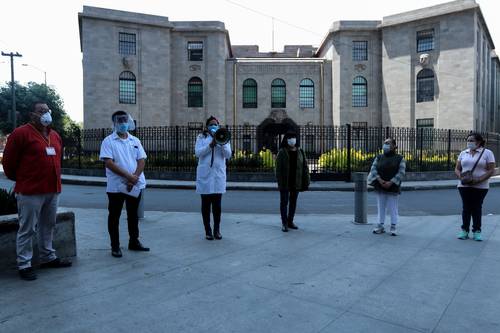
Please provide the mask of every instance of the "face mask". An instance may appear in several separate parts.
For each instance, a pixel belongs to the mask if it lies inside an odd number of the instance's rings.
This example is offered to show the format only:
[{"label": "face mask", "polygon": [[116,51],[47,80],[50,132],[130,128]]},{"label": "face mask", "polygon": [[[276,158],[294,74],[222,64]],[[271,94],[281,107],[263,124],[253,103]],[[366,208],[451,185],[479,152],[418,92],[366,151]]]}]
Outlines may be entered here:
[{"label": "face mask", "polygon": [[286,140],[288,141],[287,142],[289,146],[294,147],[296,144],[296,138],[290,138]]},{"label": "face mask", "polygon": [[388,144],[384,144],[382,148],[385,155],[386,154],[388,153],[391,152],[391,146]]},{"label": "face mask", "polygon": [[129,125],[128,123],[118,123],[116,126],[116,131],[119,133],[124,133],[128,131]]},{"label": "face mask", "polygon": [[476,149],[476,143],[472,142],[467,142],[467,148],[472,150],[475,149]]},{"label": "face mask", "polygon": [[213,134],[215,134],[219,128],[219,125],[209,125],[208,127],[209,131]]},{"label": "face mask", "polygon": [[40,118],[40,123],[45,127],[49,126],[52,122],[52,118],[50,113],[49,112],[45,112]]}]

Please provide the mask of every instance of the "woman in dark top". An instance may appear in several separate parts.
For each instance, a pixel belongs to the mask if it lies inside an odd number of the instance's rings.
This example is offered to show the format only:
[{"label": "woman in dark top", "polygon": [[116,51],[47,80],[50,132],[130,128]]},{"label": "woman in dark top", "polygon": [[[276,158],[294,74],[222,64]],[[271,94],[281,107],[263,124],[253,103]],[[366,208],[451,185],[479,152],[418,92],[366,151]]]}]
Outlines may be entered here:
[{"label": "woman in dark top", "polygon": [[383,148],[383,154],[376,157],[372,165],[368,178],[368,184],[374,186],[377,195],[378,213],[378,225],[372,232],[376,234],[381,234],[385,232],[384,226],[386,213],[388,209],[391,217],[391,225],[390,232],[392,236],[396,236],[396,227],[398,220],[398,199],[401,192],[401,183],[405,173],[406,166],[405,161],[402,155],[396,153],[397,146],[396,142],[393,138],[389,138],[384,141]]},{"label": "woman in dark top", "polygon": [[276,176],[280,193],[280,208],[283,232],[288,232],[288,229],[299,229],[293,222],[295,213],[297,200],[298,196],[298,192],[307,190],[310,182],[310,177],[305,154],[301,148],[297,144],[297,136],[295,132],[290,131],[286,133],[280,146],[280,150],[277,156],[276,163]]}]

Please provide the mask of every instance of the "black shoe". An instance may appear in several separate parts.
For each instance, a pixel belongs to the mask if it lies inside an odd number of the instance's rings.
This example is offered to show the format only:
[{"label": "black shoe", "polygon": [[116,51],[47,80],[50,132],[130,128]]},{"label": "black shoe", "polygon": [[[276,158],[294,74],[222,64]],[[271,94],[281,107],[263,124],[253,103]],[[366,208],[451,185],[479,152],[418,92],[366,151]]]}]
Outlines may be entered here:
[{"label": "black shoe", "polygon": [[222,238],[222,236],[219,231],[215,231],[214,234],[214,238],[217,240],[221,240]]},{"label": "black shoe", "polygon": [[21,279],[28,281],[32,281],[37,279],[37,276],[32,267],[30,267],[23,269],[19,269],[18,271]]},{"label": "black shoe", "polygon": [[70,260],[66,259],[63,259],[57,258],[49,262],[43,263],[40,266],[40,268],[63,268],[72,266],[72,262]]},{"label": "black shoe", "polygon": [[114,257],[118,258],[122,257],[122,252],[120,248],[115,248],[117,249],[112,249],[111,254]]},{"label": "black shoe", "polygon": [[282,224],[282,231],[284,232],[288,232],[288,226],[286,224]]},{"label": "black shoe", "polygon": [[150,249],[146,247],[143,246],[140,242],[141,241],[137,241],[135,242],[129,243],[128,249],[132,251],[146,251],[144,252],[150,251]]},{"label": "black shoe", "polygon": [[289,229],[293,229],[297,230],[298,228],[299,227],[292,222],[290,222],[288,223],[288,227]]},{"label": "black shoe", "polygon": [[210,233],[206,233],[206,239],[209,240],[214,240],[214,238],[212,234],[212,232],[208,232]]}]

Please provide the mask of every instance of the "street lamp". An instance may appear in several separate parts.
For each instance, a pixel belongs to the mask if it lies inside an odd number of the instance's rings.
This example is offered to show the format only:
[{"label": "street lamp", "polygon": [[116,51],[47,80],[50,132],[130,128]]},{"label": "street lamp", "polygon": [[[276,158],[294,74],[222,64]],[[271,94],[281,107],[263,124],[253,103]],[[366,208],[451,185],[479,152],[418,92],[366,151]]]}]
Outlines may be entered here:
[{"label": "street lamp", "polygon": [[22,66],[29,67],[31,67],[41,72],[43,72],[44,76],[44,83],[46,87],[47,85],[46,71],[43,70],[33,65],[25,63],[23,63]]}]

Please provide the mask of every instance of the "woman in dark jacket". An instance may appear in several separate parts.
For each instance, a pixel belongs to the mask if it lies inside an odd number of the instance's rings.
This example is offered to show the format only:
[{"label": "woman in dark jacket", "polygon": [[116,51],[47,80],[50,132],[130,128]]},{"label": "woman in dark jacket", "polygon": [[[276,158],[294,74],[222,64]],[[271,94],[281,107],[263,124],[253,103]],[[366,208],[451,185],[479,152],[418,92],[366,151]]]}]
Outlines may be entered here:
[{"label": "woman in dark jacket", "polygon": [[[288,229],[299,229],[293,222],[295,213],[297,200],[298,196],[298,192],[307,190],[310,183],[310,178],[309,171],[305,154],[301,148],[297,144],[297,136],[295,132],[290,131],[286,133],[280,146],[280,150],[277,156],[276,163],[276,175],[279,191],[280,189],[280,208],[283,232],[288,232]],[[289,208],[287,212],[288,204]]]},{"label": "woman in dark jacket", "polygon": [[396,141],[392,138],[388,138],[384,141],[383,148],[383,154],[376,157],[372,165],[368,178],[368,184],[374,186],[377,195],[378,213],[378,224],[372,233],[381,234],[385,232],[384,226],[386,213],[387,209],[391,217],[391,225],[390,232],[392,236],[396,236],[396,227],[398,220],[398,199],[401,192],[401,183],[405,174],[406,164],[403,156],[396,152],[397,148]]}]

